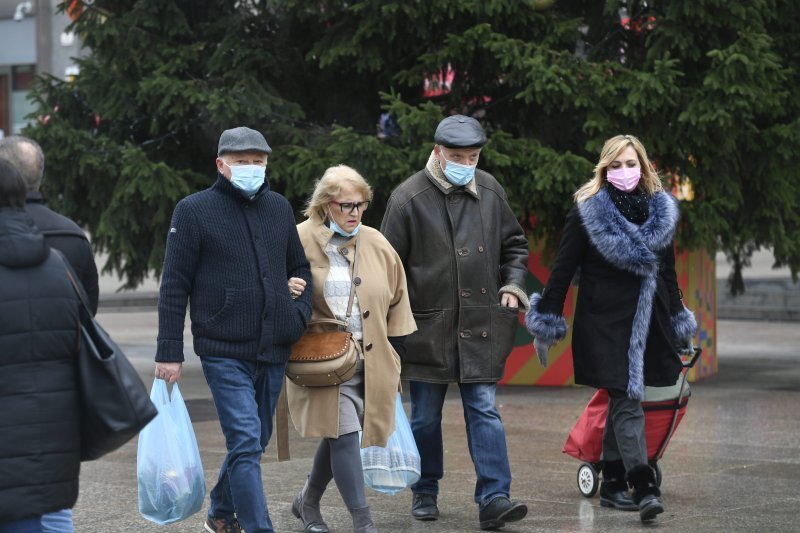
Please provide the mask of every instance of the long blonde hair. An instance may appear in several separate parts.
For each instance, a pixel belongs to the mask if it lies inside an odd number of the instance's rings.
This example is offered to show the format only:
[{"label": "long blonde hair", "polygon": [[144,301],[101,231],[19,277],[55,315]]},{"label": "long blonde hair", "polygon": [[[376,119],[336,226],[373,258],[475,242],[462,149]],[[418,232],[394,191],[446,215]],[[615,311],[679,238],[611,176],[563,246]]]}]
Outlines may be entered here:
[{"label": "long blonde hair", "polygon": [[303,213],[308,219],[315,216],[324,221],[326,217],[325,209],[339,193],[343,182],[348,182],[370,202],[373,197],[372,189],[363,177],[354,169],[345,165],[336,165],[328,168],[320,179],[315,183],[315,187]]},{"label": "long blonde hair", "polygon": [[594,169],[594,174],[593,178],[580,187],[574,194],[575,202],[582,202],[595,195],[603,186],[606,180],[607,168],[628,146],[632,146],[637,154],[641,168],[641,179],[638,186],[649,196],[653,196],[658,192],[664,190],[658,174],[648,157],[645,148],[637,138],[631,135],[618,135],[606,141],[601,152],[600,159]]}]

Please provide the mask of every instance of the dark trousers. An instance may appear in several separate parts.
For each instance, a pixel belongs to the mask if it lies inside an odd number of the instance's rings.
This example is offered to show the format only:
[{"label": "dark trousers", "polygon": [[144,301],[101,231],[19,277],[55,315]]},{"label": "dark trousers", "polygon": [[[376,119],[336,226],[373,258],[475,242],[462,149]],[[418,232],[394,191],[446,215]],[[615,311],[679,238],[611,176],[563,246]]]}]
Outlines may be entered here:
[{"label": "dark trousers", "polygon": [[606,462],[623,460],[626,472],[630,472],[637,465],[648,464],[647,449],[645,435],[645,422],[644,413],[640,401],[628,398],[625,391],[609,389],[609,400],[607,418],[603,438],[603,446],[602,459]]}]

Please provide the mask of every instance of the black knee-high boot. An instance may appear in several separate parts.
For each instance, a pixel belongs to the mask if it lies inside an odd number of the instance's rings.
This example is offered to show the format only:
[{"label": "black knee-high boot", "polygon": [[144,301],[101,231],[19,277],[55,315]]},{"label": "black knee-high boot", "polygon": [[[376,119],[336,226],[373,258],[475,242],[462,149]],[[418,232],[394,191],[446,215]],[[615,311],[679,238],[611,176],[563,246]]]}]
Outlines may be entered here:
[{"label": "black knee-high boot", "polygon": [[604,462],[602,468],[602,482],[600,488],[600,506],[614,508],[626,511],[634,511],[638,510],[638,506],[633,500],[628,492],[628,485],[626,481],[624,464],[621,460]]},{"label": "black knee-high boot", "polygon": [[633,494],[633,500],[638,506],[640,517],[643,522],[655,519],[657,515],[664,511],[664,506],[658,497],[662,494],[656,482],[656,478],[654,470],[647,464],[638,465],[628,472],[628,481],[634,489]]}]

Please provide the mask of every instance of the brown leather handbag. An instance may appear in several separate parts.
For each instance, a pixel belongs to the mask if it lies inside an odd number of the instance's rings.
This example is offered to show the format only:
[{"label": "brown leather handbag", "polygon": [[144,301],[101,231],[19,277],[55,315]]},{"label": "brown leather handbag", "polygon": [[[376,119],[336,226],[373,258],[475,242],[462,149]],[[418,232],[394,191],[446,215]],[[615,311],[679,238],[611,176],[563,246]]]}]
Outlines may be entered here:
[{"label": "brown leather handbag", "polygon": [[[286,376],[297,385],[305,387],[320,387],[338,385],[347,381],[354,375],[360,352],[360,346],[347,329],[352,310],[355,291],[358,261],[358,240],[356,246],[353,262],[353,274],[345,320],[327,319],[313,320],[309,322],[309,330],[292,347],[291,354],[286,367]],[[333,331],[319,331],[314,326],[320,324],[336,324],[341,330]]]}]

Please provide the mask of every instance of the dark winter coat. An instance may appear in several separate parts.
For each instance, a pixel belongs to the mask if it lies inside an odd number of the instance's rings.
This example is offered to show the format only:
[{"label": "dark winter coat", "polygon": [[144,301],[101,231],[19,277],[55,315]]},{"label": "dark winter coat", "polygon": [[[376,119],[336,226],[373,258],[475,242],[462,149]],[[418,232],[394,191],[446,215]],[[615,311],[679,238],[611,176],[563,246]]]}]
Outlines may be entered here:
[{"label": "dark winter coat", "polygon": [[34,223],[44,236],[46,245],[58,250],[66,257],[84,288],[93,314],[97,312],[99,295],[98,274],[91,245],[82,229],[70,219],[46,207],[43,196],[38,192],[28,192],[26,202],[26,210]]},{"label": "dark winter coat", "polygon": [[77,499],[80,462],[79,414],[75,360],[78,343],[79,302],[66,273],[65,264],[45,246],[44,238],[23,209],[0,208],[0,376],[0,490],[0,523],[33,517],[73,506]]},{"label": "dark winter coat", "polygon": [[496,382],[502,378],[505,362],[514,344],[520,309],[503,307],[499,303],[501,290],[521,295],[525,305],[524,281],[527,271],[528,243],[523,231],[509,206],[503,188],[491,174],[476,170],[474,191],[460,187],[447,188],[434,178],[429,167],[410,177],[393,192],[388,203],[381,230],[400,256],[405,269],[411,305],[418,331],[407,337],[402,369],[402,378],[426,382]]},{"label": "dark winter coat", "polygon": [[[310,268],[298,235],[291,206],[282,195],[270,191],[266,183],[252,199],[247,199],[225,178],[220,174],[212,187],[184,198],[176,206],[168,234],[158,307],[159,321],[156,362],[183,362],[183,332],[188,300],[190,305],[194,351],[201,357],[210,356],[284,363],[288,360],[291,346],[304,332],[311,313],[311,281]],[[290,276],[305,279],[308,287],[298,299],[291,300],[287,282]]]},{"label": "dark winter coat", "polygon": [[561,316],[566,293],[576,271],[580,266],[578,295],[573,325],[572,343],[576,383],[601,388],[627,390],[630,398],[643,399],[644,386],[665,386],[674,384],[682,367],[677,352],[679,343],[687,342],[697,328],[694,317],[683,305],[674,267],[673,235],[679,216],[677,202],[667,193],[659,192],[649,201],[649,217],[640,227],[626,220],[614,205],[604,187],[595,195],[573,207],[568,216],[555,263],[543,294],[531,296],[531,308],[526,317],[527,328],[538,339],[549,345],[565,336],[566,324]]}]

